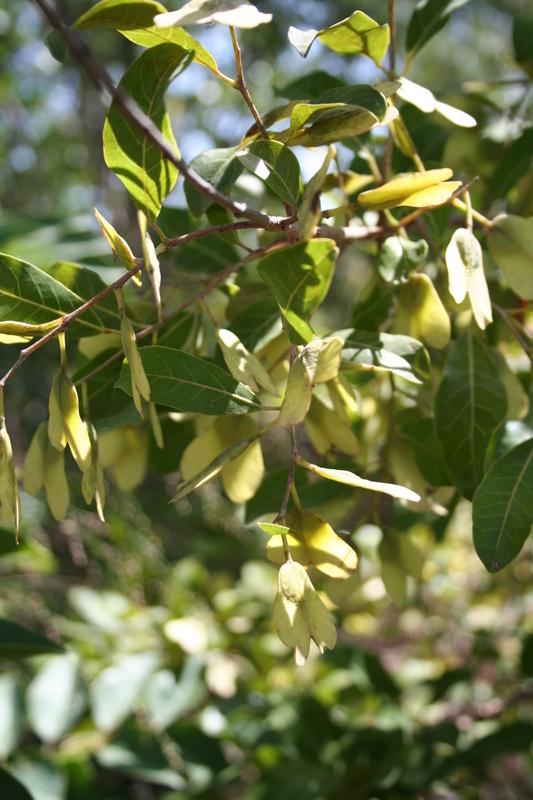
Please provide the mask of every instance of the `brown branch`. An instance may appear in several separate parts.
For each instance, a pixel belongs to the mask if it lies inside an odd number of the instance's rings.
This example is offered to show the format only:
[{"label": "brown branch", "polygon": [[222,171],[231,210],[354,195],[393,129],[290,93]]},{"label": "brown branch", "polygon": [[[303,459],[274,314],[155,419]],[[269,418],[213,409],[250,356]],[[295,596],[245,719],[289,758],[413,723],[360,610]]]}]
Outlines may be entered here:
[{"label": "brown branch", "polygon": [[[278,249],[281,249],[289,244],[288,239],[282,239],[272,243],[270,243],[247,255],[243,259],[227,268],[216,276],[208,283],[204,289],[193,297],[187,300],[165,318],[147,327],[136,334],[137,341],[144,338],[159,329],[172,319],[177,316],[193,304],[201,300],[211,291],[222,283],[232,274],[246,264],[252,261]],[[77,381],[75,385],[79,385],[84,381],[90,380],[106,367],[117,359],[123,351],[119,349],[108,359],[91,372],[86,375],[81,379]]]},{"label": "brown branch", "polygon": [[131,120],[151,143],[157,147],[165,159],[171,162],[189,183],[210,200],[226,208],[236,216],[246,218],[257,223],[259,227],[269,231],[283,230],[290,222],[281,221],[277,217],[274,221],[268,216],[249,208],[245,203],[234,201],[219,191],[189,167],[185,163],[176,153],[172,145],[163,135],[147,114],[129,97],[116,87],[108,73],[95,58],[91,51],[76,32],[64,26],[60,18],[45,0],[34,0],[47,18],[54,29],[59,31],[67,43],[72,54],[98,87],[106,90],[125,116]]},{"label": "brown branch", "polygon": [[237,40],[235,28],[230,25],[230,29],[235,56],[237,69],[236,88],[240,91],[254,118],[261,134],[264,139],[269,140],[269,136],[263,121],[256,108],[245,82],[242,63],[241,51]]}]

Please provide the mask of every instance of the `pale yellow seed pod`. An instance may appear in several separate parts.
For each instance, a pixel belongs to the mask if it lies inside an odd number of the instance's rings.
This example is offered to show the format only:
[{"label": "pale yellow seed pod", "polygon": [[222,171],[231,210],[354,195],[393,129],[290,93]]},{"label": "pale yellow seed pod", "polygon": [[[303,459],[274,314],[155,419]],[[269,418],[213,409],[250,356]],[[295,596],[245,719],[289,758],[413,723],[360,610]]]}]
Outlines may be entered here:
[{"label": "pale yellow seed pod", "polygon": [[45,457],[44,486],[48,505],[52,514],[56,521],[60,522],[64,520],[68,511],[70,500],[69,488],[65,471],[64,456],[64,451],[60,451],[55,448],[48,441]]},{"label": "pale yellow seed pod", "polygon": [[61,405],[61,373],[59,372],[54,377],[49,399],[49,409],[48,434],[50,442],[54,448],[60,451],[65,449],[67,442],[67,438],[63,422],[63,415]]},{"label": "pale yellow seed pod", "polygon": [[122,344],[131,372],[132,392],[135,405],[141,416],[143,416],[141,396],[148,401],[150,400],[150,385],[146,376],[141,358],[139,352],[133,327],[130,321],[125,316],[121,321],[121,336]]},{"label": "pale yellow seed pod", "polygon": [[448,168],[442,168],[416,173],[408,173],[398,176],[387,183],[377,188],[363,192],[357,198],[358,204],[365,208],[378,210],[390,208],[403,204],[407,198],[445,181],[452,177],[453,171]]},{"label": "pale yellow seed pod", "polygon": [[47,423],[43,421],[38,427],[32,439],[25,458],[23,483],[24,491],[29,495],[36,495],[44,485],[44,478],[46,447],[48,442]]},{"label": "pale yellow seed pod", "polygon": [[17,482],[12,448],[10,439],[5,424],[5,419],[2,417],[0,425],[0,501],[1,505],[0,514],[0,521],[7,526],[13,518],[17,536],[19,531],[20,521],[20,512],[21,508],[19,491]]}]

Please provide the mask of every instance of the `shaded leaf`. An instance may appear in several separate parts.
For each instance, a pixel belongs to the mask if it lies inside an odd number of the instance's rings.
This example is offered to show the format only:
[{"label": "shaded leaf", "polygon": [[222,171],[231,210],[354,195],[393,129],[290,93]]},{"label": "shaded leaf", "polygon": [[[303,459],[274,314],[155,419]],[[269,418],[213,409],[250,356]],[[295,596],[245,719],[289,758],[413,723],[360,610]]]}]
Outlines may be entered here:
[{"label": "shaded leaf", "polygon": [[4,619],[0,619],[0,657],[10,659],[17,659],[44,653],[60,653],[63,649],[60,645],[45,637],[35,633],[18,624]]},{"label": "shaded leaf", "polygon": [[[190,168],[215,187],[219,192],[227,194],[244,169],[236,154],[239,148],[232,147],[204,151],[190,162]],[[201,216],[211,204],[212,200],[199,192],[187,181],[184,186],[187,203],[193,215],[197,217]]]},{"label": "shaded leaf", "polygon": [[306,344],[312,337],[312,332],[306,321],[324,299],[329,288],[338,251],[333,240],[325,239],[316,239],[311,241],[296,244],[262,258],[257,265],[258,274],[271,290],[277,300],[282,312],[289,341],[294,344]]},{"label": "shaded leaf", "polygon": [[[143,211],[152,225],[156,220],[164,200],[175,184],[178,170],[162,156],[161,151],[142,134],[131,120],[125,116],[117,104],[113,101],[108,113],[103,134],[105,159],[108,166],[123,182],[138,209]],[[169,117],[164,105],[164,94],[171,81],[191,63],[193,52],[171,43],[166,43],[151,48],[140,56],[125,73],[119,84],[119,89],[133,98],[161,131],[171,144],[175,145]]]},{"label": "shaded leaf", "polygon": [[[212,415],[250,413],[260,410],[261,404],[254,394],[221,368],[202,359],[184,352],[160,346],[148,346],[139,349],[143,366],[151,388],[151,401],[179,410]],[[131,373],[126,362],[115,385],[131,395]]]},{"label": "shaded leaf", "polygon": [[513,140],[503,152],[490,181],[489,188],[491,198],[497,199],[506,195],[509,191],[525,174],[531,167],[533,163],[533,128],[527,128],[519,138]]},{"label": "shaded leaf", "polygon": [[451,12],[465,4],[469,0],[424,0],[416,5],[408,25],[406,37],[406,49],[412,55],[433,37],[447,22]]},{"label": "shaded leaf", "polygon": [[237,151],[236,156],[243,165],[254,174],[265,182],[273,192],[279,196],[283,201],[293,205],[297,202],[300,188],[300,169],[298,160],[291,150],[278,142],[260,140],[249,144],[243,149]]},{"label": "shaded leaf", "polygon": [[[39,325],[57,319],[59,324],[62,317],[83,305],[83,299],[41,270],[31,264],[8,255],[0,254],[0,320],[10,320]],[[89,309],[67,329],[67,335],[78,337],[83,336],[90,336],[100,332],[103,324],[93,310]]]},{"label": "shaded leaf", "polygon": [[494,363],[482,342],[468,330],[451,348],[446,363],[442,380],[435,399],[435,420],[438,435],[442,444],[445,463],[456,486],[467,499],[472,499],[474,492],[483,479],[486,450],[493,432],[506,415],[507,407],[506,391],[499,377]]},{"label": "shaded leaf", "polygon": [[49,744],[56,744],[72,726],[83,710],[84,702],[84,696],[80,691],[80,683],[79,667],[75,657],[70,654],[55,657],[47,661],[34,678],[27,689],[26,699],[28,718],[34,732],[45,742]]},{"label": "shaded leaf", "polygon": [[398,375],[412,382],[419,383],[429,379],[429,357],[426,350],[420,342],[407,336],[398,335],[369,331],[345,330],[336,333],[346,340],[342,353],[342,369],[347,371],[354,370],[386,370]]},{"label": "shaded leaf", "polygon": [[473,534],[476,551],[488,572],[496,572],[509,564],[520,552],[531,531],[533,523],[533,439],[528,439],[508,452],[494,463],[475,493],[473,501]]},{"label": "shaded leaf", "polygon": [[533,300],[533,220],[527,219],[513,215],[502,214],[493,220],[493,224],[487,237],[488,248],[497,265],[502,271],[510,286],[522,299]]},{"label": "shaded leaf", "polygon": [[1,767],[0,768],[0,791],[5,798],[9,798],[9,800],[35,800],[23,784],[18,781],[13,775]]}]

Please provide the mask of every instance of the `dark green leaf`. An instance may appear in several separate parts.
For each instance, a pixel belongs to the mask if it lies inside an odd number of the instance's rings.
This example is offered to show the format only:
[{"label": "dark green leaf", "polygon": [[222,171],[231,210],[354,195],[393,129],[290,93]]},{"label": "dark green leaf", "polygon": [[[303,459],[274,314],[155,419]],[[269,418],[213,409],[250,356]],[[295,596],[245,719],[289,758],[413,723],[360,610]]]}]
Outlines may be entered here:
[{"label": "dark green leaf", "polygon": [[[37,325],[57,319],[79,308],[84,302],[82,298],[36,267],[26,262],[0,253],[0,320],[23,322]],[[102,324],[93,310],[91,308],[69,327],[68,334],[76,337],[93,335],[102,331]]]},{"label": "dark green leaf", "polygon": [[[285,144],[292,146],[318,146],[339,141],[344,138],[358,136],[368,131],[373,127],[379,124],[379,118],[367,109],[359,106],[346,104],[338,105],[329,103],[316,105],[300,104],[295,107],[291,116],[291,123],[290,132]],[[304,127],[310,120],[314,120],[309,127]]]},{"label": "dark green leaf", "polygon": [[501,269],[511,288],[521,299],[533,300],[533,220],[513,215],[502,214],[495,218],[492,226],[487,237],[488,248],[497,265]]},{"label": "dark green leaf", "polygon": [[230,330],[235,333],[247,349],[252,352],[262,343],[262,339],[266,338],[278,328],[280,323],[280,309],[276,301],[272,297],[253,302],[233,319],[230,326]]},{"label": "dark green leaf", "polygon": [[507,410],[507,400],[506,391],[499,377],[493,361],[484,344],[468,330],[451,348],[446,363],[442,380],[435,399],[435,420],[438,435],[442,444],[444,459],[455,485],[467,499],[472,499],[476,489],[483,479],[486,451],[493,432],[504,418]]},{"label": "dark green leaf", "polygon": [[[189,271],[199,274],[207,274],[224,269],[237,261],[238,257],[235,248],[219,236],[200,237],[184,243],[176,249],[174,257],[180,272]],[[158,219],[158,223],[167,235],[180,236],[198,230],[198,220],[194,218],[190,212],[181,208],[163,208]]]},{"label": "dark green leaf", "polygon": [[423,0],[416,5],[408,25],[406,40],[406,49],[412,55],[433,37],[447,22],[452,11],[464,5],[469,0]]},{"label": "dark green leaf", "polygon": [[437,487],[451,484],[452,482],[445,464],[443,457],[441,444],[437,434],[434,420],[430,418],[425,418],[410,422],[401,427],[402,437],[413,449],[418,469],[430,486]]},{"label": "dark green leaf", "polygon": [[275,141],[258,140],[249,144],[243,149],[237,151],[237,156],[240,162],[255,175],[265,181],[269,188],[285,202],[293,205],[297,203],[301,183],[299,162],[291,150],[280,143]]},{"label": "dark green leaf", "polygon": [[149,464],[155,475],[164,475],[178,471],[182,455],[186,447],[197,436],[193,421],[177,422],[165,415],[160,421],[164,444],[164,449],[159,448],[152,436],[150,443]]},{"label": "dark green leaf", "polygon": [[[165,347],[157,346],[140,347],[140,352],[145,372],[150,383],[152,402],[183,411],[212,415],[252,413],[261,409],[261,404],[255,395],[223,369],[195,356]],[[131,394],[131,377],[129,367],[125,361],[116,386]]]},{"label": "dark green leaf", "polygon": [[128,728],[119,735],[116,739],[99,750],[96,758],[100,766],[106,769],[114,770],[138,781],[181,790],[185,785],[184,780],[168,762],[165,757],[157,740],[144,730],[132,728]]},{"label": "dark green leaf", "polygon": [[296,244],[266,256],[258,262],[257,268],[259,275],[271,290],[281,309],[288,337],[292,344],[305,344],[311,340],[313,333],[306,321],[321,303],[326,295],[331,281],[338,251],[332,239],[317,240]]},{"label": "dark green leaf", "polygon": [[522,649],[521,660],[521,670],[523,675],[530,678],[533,677],[533,634],[528,634],[524,640]]},{"label": "dark green leaf", "polygon": [[342,363],[341,368],[345,370],[374,370],[391,372],[412,382],[419,383],[429,379],[429,357],[423,345],[418,341],[410,337],[370,331],[348,330],[336,333],[346,340],[342,353]]},{"label": "dark green leaf", "polygon": [[0,795],[7,800],[35,800],[25,787],[8,772],[0,766]]},{"label": "dark green leaf", "polygon": [[475,494],[473,501],[473,532],[475,548],[481,560],[489,572],[496,572],[509,564],[519,553],[531,530],[533,523],[533,439],[529,439],[511,450],[493,464]]},{"label": "dark green leaf", "polygon": [[533,16],[529,16],[518,14],[513,18],[513,42],[516,58],[519,64],[530,62],[533,64]]},{"label": "dark green leaf", "polygon": [[309,100],[320,97],[327,90],[343,86],[343,82],[337,77],[323,70],[316,70],[294,80],[282,87],[278,89],[274,87],[274,93],[278,96],[287,98],[291,100]]},{"label": "dark green leaf", "polygon": [[46,36],[46,42],[52,56],[60,63],[65,64],[68,56],[68,43],[62,31],[54,30]]},{"label": "dark green leaf", "polygon": [[533,724],[525,720],[520,720],[502,727],[493,733],[478,740],[468,749],[456,756],[456,762],[462,766],[472,764],[486,764],[503,754],[524,751],[528,751],[533,741]]},{"label": "dark green leaf", "polygon": [[490,196],[495,200],[500,197],[504,197],[515,184],[533,165],[533,127],[524,131],[521,136],[513,141],[504,151],[492,176],[489,187]]},{"label": "dark green leaf", "polygon": [[[205,151],[190,162],[190,168],[211,184],[222,193],[227,194],[244,169],[236,155],[238,148],[232,147]],[[194,216],[200,217],[213,201],[198,191],[187,181],[185,187],[185,194],[190,210]]]},{"label": "dark green leaf", "polygon": [[51,640],[25,628],[15,623],[4,619],[0,619],[0,658],[17,659],[44,653],[61,653],[63,648]]},{"label": "dark green leaf", "polygon": [[[117,356],[111,363],[104,367],[92,378],[88,382],[88,401],[90,417],[93,422],[110,419],[120,414],[130,407],[131,403],[127,397],[121,392],[115,391],[114,386],[120,375],[123,357]],[[100,368],[116,351],[111,348],[100,353],[74,372],[71,379],[76,383],[94,370]]]},{"label": "dark green leaf", "polygon": [[328,89],[319,97],[319,103],[344,103],[349,105],[362,107],[373,113],[380,121],[384,118],[387,108],[386,100],[383,94],[367,84],[359,84],[355,85]]},{"label": "dark green leaf", "polygon": [[[67,262],[56,262],[48,269],[48,274],[61,283],[85,301],[90,300],[108,286],[95,271]],[[116,300],[113,291],[93,307],[105,327],[114,330],[120,330],[120,320]]]},{"label": "dark green leaf", "polygon": [[[177,177],[177,168],[164,159],[159,149],[140,133],[138,128],[122,111],[113,100],[104,127],[104,153],[107,165],[123,182],[136,206],[145,213],[150,223],[155,222],[164,200],[175,184]],[[175,145],[170,119],[164,105],[164,94],[171,81],[191,63],[193,52],[171,43],[157,45],[141,55],[126,72],[119,84],[119,89],[133,98],[159,129],[170,143]]]}]

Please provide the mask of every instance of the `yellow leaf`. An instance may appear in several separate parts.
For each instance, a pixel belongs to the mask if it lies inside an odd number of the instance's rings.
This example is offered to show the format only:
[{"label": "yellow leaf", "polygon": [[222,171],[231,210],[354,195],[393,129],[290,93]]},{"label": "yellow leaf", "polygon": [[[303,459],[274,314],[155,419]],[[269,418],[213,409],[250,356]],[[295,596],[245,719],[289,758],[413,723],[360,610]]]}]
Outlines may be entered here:
[{"label": "yellow leaf", "polygon": [[325,478],[346,484],[354,487],[372,490],[384,493],[396,498],[410,500],[416,502],[420,500],[419,495],[407,488],[391,484],[364,479],[353,473],[346,470],[339,470],[321,467],[311,464],[297,455],[296,463]]},{"label": "yellow leaf", "polygon": [[134,403],[141,416],[143,415],[141,396],[148,401],[150,400],[150,387],[138,349],[134,329],[128,318],[124,317],[121,321],[121,336],[122,344],[131,372],[132,392]]},{"label": "yellow leaf", "polygon": [[61,451],[66,447],[67,439],[64,428],[62,411],[60,402],[61,400],[61,373],[57,373],[54,377],[49,398],[49,408],[48,435],[52,446]]},{"label": "yellow leaf", "polygon": [[355,415],[357,412],[357,404],[352,387],[343,373],[341,371],[335,378],[327,382],[328,392],[336,413],[348,424],[350,424],[350,415]]},{"label": "yellow leaf", "polygon": [[64,451],[56,450],[48,440],[46,449],[44,476],[44,484],[47,502],[51,512],[56,521],[60,522],[64,520],[68,511],[70,500],[69,489],[65,471],[64,456]]},{"label": "yellow leaf", "polygon": [[[382,186],[359,194],[357,200],[360,206],[371,209],[380,210],[406,204],[407,198],[411,198],[430,188],[442,183],[453,175],[453,171],[448,168],[444,168],[415,173],[408,173],[398,176]],[[458,186],[454,182],[451,194]]]},{"label": "yellow leaf", "polygon": [[[337,535],[330,525],[318,516],[310,512],[296,510],[287,512],[285,520],[291,531],[287,538],[292,558],[305,567],[312,563],[321,572],[330,577],[343,580],[350,576],[355,570],[357,566],[357,555],[351,546]],[[282,563],[286,560],[283,551],[283,544],[278,540],[271,539],[267,546],[267,557],[275,563]]]},{"label": "yellow leaf", "polygon": [[446,202],[462,185],[461,181],[446,181],[410,195],[396,205],[400,206],[418,208],[423,208],[441,205]]},{"label": "yellow leaf", "polygon": [[145,267],[148,273],[152,287],[158,315],[158,319],[161,319],[162,308],[161,303],[161,276],[160,265],[155,248],[147,228],[147,219],[144,213],[138,209],[138,218],[141,235],[141,241],[145,263]]},{"label": "yellow leaf", "polygon": [[96,334],[95,336],[85,337],[79,340],[78,347],[79,352],[88,359],[94,358],[102,352],[109,349],[117,350],[122,346],[120,334],[116,332]]},{"label": "yellow leaf", "polygon": [[19,491],[17,482],[12,448],[10,439],[5,424],[5,419],[2,415],[0,422],[0,501],[1,505],[0,514],[0,519],[3,524],[8,525],[13,518],[15,528],[17,535],[20,527],[20,518],[21,504]]},{"label": "yellow leaf", "polygon": [[[117,232],[114,228],[95,208],[95,215],[101,227],[103,235],[110,245],[115,257],[118,257],[128,271],[136,265],[136,259],[127,243]],[[137,285],[141,285],[141,280],[137,274],[132,278]]]},{"label": "yellow leaf", "polygon": [[317,339],[305,346],[300,354],[300,356],[305,366],[311,385],[315,385],[328,382],[337,376],[340,367],[341,359],[341,351],[344,345],[344,341],[339,337],[335,337],[331,339]]},{"label": "yellow leaf", "polygon": [[383,583],[387,592],[395,604],[401,607],[405,604],[406,594],[406,573],[403,565],[400,560],[397,547],[386,538],[384,537],[381,542],[378,549],[381,566],[381,575]]},{"label": "yellow leaf", "polygon": [[276,397],[280,396],[276,387],[266,369],[256,357],[247,350],[235,334],[229,330],[217,328],[215,334],[227,366],[233,377],[251,388],[253,392],[259,392],[259,384],[270,394]]},{"label": "yellow leaf", "polygon": [[164,440],[161,425],[157,411],[156,405],[150,401],[149,407],[150,417],[152,425],[152,431],[157,447],[164,450]]},{"label": "yellow leaf", "polygon": [[334,623],[326,607],[316,592],[302,566],[290,560],[281,566],[278,576],[278,589],[274,605],[274,623],[280,639],[284,644],[292,649],[295,663],[301,667],[308,657],[311,637],[315,642],[322,654],[325,648],[332,649],[336,645],[337,635]]},{"label": "yellow leaf", "polygon": [[398,304],[393,324],[391,329],[392,333],[408,335],[438,349],[443,349],[448,344],[451,334],[451,326],[450,319],[430,278],[424,274],[416,274],[411,276],[407,282],[402,285],[398,297]]},{"label": "yellow leaf", "polygon": [[326,406],[313,396],[309,410],[304,422],[308,435],[315,450],[322,455],[329,453],[334,447],[341,452],[348,455],[357,456],[360,450],[358,442],[350,426],[337,413]]},{"label": "yellow leaf", "polygon": [[281,408],[279,420],[279,425],[296,425],[302,421],[307,413],[310,405],[312,394],[312,388],[306,367],[302,359],[298,355],[290,369],[285,394]]},{"label": "yellow leaf", "polygon": [[23,482],[24,491],[29,495],[36,495],[44,485],[44,478],[46,447],[48,439],[47,426],[47,422],[42,422],[38,427],[32,439],[25,458]]},{"label": "yellow leaf", "polygon": [[91,462],[91,445],[86,427],[80,417],[78,395],[76,389],[69,378],[64,375],[60,375],[60,380],[56,387],[56,398],[60,390],[60,402],[63,419],[64,431],[73,456],[81,471],[85,472],[89,469]]},{"label": "yellow leaf", "polygon": [[119,428],[101,433],[99,437],[99,454],[103,468],[114,467],[113,475],[115,483],[121,489],[125,491],[133,490],[143,481],[146,474],[148,463],[149,440],[146,431],[136,425],[125,425]]}]

